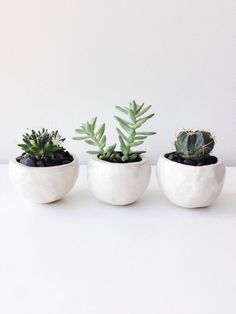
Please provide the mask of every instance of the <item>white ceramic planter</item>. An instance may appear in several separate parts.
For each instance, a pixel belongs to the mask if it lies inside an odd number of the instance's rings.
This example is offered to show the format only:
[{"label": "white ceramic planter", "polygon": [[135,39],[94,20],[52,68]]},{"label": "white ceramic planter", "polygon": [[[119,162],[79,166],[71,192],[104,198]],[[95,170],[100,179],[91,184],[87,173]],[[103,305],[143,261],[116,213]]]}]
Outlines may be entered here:
[{"label": "white ceramic planter", "polygon": [[151,172],[151,168],[148,160],[144,158],[139,162],[125,163],[113,163],[104,161],[96,157],[95,158],[91,158],[88,167],[88,181],[89,187],[92,192],[96,198],[104,202],[114,205],[125,205],[130,204],[136,201],[144,192],[149,184]]},{"label": "white ceramic planter", "polygon": [[160,155],[157,165],[157,176],[159,180],[161,188],[164,193],[169,200],[176,205],[188,208],[208,207],[213,202],[214,202],[219,195],[224,185],[225,167],[223,163],[219,161],[215,164],[204,166],[193,166],[185,165],[172,161]]},{"label": "white ceramic planter", "polygon": [[75,155],[72,155],[74,159],[71,163],[59,166],[47,167],[29,167],[17,162],[15,158],[11,159],[9,163],[9,174],[10,180],[20,194],[25,197],[37,203],[50,203],[60,199],[64,197],[73,187],[76,181],[78,176],[79,166],[77,158]]}]

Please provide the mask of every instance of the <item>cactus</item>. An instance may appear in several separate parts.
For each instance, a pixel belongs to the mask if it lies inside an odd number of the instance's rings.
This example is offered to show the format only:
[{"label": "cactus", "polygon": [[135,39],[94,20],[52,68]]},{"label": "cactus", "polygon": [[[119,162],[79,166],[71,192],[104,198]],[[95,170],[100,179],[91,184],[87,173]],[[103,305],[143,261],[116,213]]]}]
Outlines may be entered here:
[{"label": "cactus", "polygon": [[83,123],[80,128],[75,130],[80,136],[73,137],[73,139],[78,140],[84,140],[88,144],[97,147],[97,149],[91,151],[87,151],[87,153],[97,155],[100,159],[105,160],[111,162],[116,162],[120,163],[129,162],[140,161],[141,159],[140,155],[146,151],[140,150],[136,151],[132,148],[140,145],[144,143],[144,141],[148,136],[156,134],[156,132],[142,132],[138,130],[145,122],[154,116],[154,113],[149,115],[144,116],[147,111],[151,108],[151,106],[139,105],[133,100],[128,106],[120,107],[122,106],[116,106],[116,108],[128,117],[126,119],[116,116],[115,117],[119,124],[121,128],[116,128],[118,135],[120,146],[120,151],[116,151],[115,149],[117,145],[106,146],[107,140],[105,133],[105,124],[103,124],[96,130],[97,117],[93,118],[90,122]]},{"label": "cactus", "polygon": [[24,134],[23,137],[23,143],[17,145],[23,150],[23,154],[22,155],[27,157],[44,158],[49,157],[53,159],[57,153],[63,152],[65,150],[64,149],[61,145],[65,139],[61,137],[58,131],[53,131],[49,134],[48,130],[43,128],[43,129],[38,131],[32,130],[30,134],[28,133]]},{"label": "cactus", "polygon": [[185,159],[195,160],[199,159],[203,159],[209,157],[210,152],[213,150],[214,146],[215,143],[214,138],[210,132],[197,130],[196,131],[188,130],[184,130],[177,135],[175,142],[176,151],[178,155]]}]

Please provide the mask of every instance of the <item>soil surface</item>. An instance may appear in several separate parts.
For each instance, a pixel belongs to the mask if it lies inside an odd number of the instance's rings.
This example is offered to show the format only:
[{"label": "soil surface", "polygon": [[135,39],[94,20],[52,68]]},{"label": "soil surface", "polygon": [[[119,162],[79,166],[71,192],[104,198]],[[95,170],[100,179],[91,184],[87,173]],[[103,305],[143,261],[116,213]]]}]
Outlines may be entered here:
[{"label": "soil surface", "polygon": [[200,159],[185,159],[180,156],[175,152],[171,152],[164,155],[166,158],[172,161],[183,164],[193,166],[202,166],[209,165],[217,163],[218,159],[214,156],[212,156],[210,155]]},{"label": "soil surface", "polygon": [[70,163],[73,161],[73,157],[70,155],[68,151],[63,151],[63,152],[56,153],[54,158],[49,157],[39,158],[38,158],[27,156],[22,155],[16,158],[17,161],[22,164],[31,167],[49,167],[62,165]]}]

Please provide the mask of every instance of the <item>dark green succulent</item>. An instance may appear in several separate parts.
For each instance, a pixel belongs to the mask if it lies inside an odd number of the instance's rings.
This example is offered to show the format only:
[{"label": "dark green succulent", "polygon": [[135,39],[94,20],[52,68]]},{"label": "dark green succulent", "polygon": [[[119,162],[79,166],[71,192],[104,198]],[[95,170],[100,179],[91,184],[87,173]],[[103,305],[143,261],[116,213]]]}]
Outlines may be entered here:
[{"label": "dark green succulent", "polygon": [[117,109],[127,116],[126,120],[116,115],[115,119],[119,122],[120,128],[116,128],[118,134],[120,146],[120,150],[116,152],[116,143],[110,146],[106,146],[107,140],[105,133],[105,122],[97,129],[96,128],[97,117],[93,118],[90,122],[83,123],[80,128],[75,130],[80,135],[72,138],[76,140],[84,140],[88,144],[98,148],[86,153],[98,155],[99,158],[110,162],[118,162],[122,163],[127,162],[132,162],[141,160],[141,154],[146,152],[142,150],[134,150],[134,148],[144,143],[144,141],[148,136],[156,134],[156,132],[149,132],[139,131],[140,127],[155,115],[153,113],[149,115],[144,115],[152,106],[139,105],[133,100],[128,106],[116,106]]},{"label": "dark green succulent", "polygon": [[176,151],[179,155],[185,159],[200,159],[208,157],[210,153],[213,149],[215,144],[214,138],[210,132],[206,131],[202,131],[196,130],[197,131],[188,130],[184,130],[177,135],[175,142]]},{"label": "dark green succulent", "polygon": [[38,131],[33,130],[29,133],[25,133],[23,136],[23,142],[22,144],[18,144],[18,146],[20,146],[23,151],[23,156],[35,157],[36,158],[41,158],[41,159],[49,157],[53,159],[57,154],[64,151],[64,148],[60,145],[64,142],[65,138],[61,138],[60,134],[56,131],[48,132],[48,130],[43,128],[42,130],[38,130]]}]

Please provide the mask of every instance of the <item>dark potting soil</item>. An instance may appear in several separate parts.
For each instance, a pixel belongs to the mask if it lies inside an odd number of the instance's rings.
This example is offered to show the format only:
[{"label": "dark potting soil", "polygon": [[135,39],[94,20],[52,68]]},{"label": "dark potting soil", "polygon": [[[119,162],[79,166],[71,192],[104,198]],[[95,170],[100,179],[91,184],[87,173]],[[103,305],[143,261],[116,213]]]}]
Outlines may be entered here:
[{"label": "dark potting soil", "polygon": [[171,152],[164,155],[166,158],[172,161],[183,164],[193,166],[202,166],[209,165],[217,163],[218,159],[214,156],[212,156],[210,155],[204,158],[200,159],[193,160],[187,159],[185,159],[180,156],[175,152]]},{"label": "dark potting soil", "polygon": [[62,151],[64,152],[57,153],[55,156],[55,158],[47,157],[43,158],[43,159],[32,157],[22,155],[16,158],[17,162],[30,167],[49,167],[62,165],[70,163],[73,161],[73,157],[70,155],[68,151]]}]

